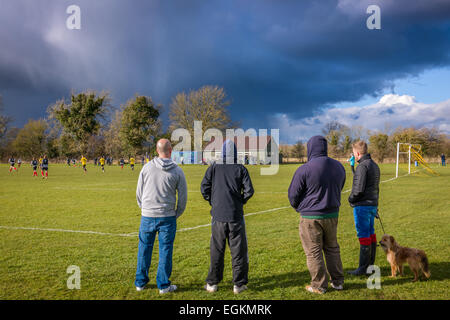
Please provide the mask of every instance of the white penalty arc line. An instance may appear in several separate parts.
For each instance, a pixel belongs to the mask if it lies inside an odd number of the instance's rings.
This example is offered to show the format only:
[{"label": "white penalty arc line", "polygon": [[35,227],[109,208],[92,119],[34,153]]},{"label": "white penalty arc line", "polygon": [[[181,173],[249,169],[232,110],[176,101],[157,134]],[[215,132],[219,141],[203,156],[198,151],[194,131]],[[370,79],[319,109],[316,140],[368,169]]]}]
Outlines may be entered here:
[{"label": "white penalty arc line", "polygon": [[[78,233],[87,234],[102,235],[111,236],[130,237],[134,237],[138,236],[138,232],[128,233],[109,233],[93,231],[75,230],[62,229],[46,228],[26,227],[4,226],[0,226],[0,229],[25,230],[46,231],[57,232]],[[281,210],[291,208],[291,206],[284,206],[282,207],[274,208],[260,211],[246,214],[244,215],[245,217],[255,215],[263,214]],[[197,226],[178,229],[177,232],[182,232],[211,226],[211,223],[207,224]],[[395,177],[393,178],[381,181],[381,183],[392,181],[398,179]],[[351,191],[351,188],[342,192],[343,193],[347,193]],[[402,177],[409,175],[408,173],[404,175],[398,177],[398,178]],[[418,170],[411,172],[411,174],[418,172]]]}]

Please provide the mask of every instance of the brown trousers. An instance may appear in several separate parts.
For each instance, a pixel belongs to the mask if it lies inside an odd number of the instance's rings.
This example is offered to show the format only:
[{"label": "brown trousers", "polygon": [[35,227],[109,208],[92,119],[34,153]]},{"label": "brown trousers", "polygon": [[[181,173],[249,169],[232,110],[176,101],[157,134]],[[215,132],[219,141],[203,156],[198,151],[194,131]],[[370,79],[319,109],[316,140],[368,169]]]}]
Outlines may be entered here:
[{"label": "brown trousers", "polygon": [[[340,285],[344,283],[344,276],[342,263],[340,255],[340,249],[337,240],[337,232],[338,218],[318,219],[309,219],[301,218],[299,227],[299,231],[302,244],[304,250],[307,258],[307,264],[311,277],[311,285],[313,288],[327,290],[329,275],[334,285]],[[323,256],[323,252],[325,256],[326,266]]]}]

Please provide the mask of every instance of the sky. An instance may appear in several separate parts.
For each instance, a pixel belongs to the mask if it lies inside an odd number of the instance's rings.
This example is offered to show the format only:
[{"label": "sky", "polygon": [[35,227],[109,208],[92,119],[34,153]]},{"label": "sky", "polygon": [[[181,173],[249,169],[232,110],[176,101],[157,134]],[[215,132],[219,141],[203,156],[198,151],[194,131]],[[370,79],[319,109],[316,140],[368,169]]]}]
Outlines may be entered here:
[{"label": "sky", "polygon": [[[291,143],[319,133],[327,120],[337,119],[350,126],[364,125],[374,131],[397,126],[436,127],[449,134],[450,112],[450,0],[323,0],[319,1],[233,0],[138,0],[130,1],[108,0],[38,0],[0,0],[0,94],[3,98],[5,113],[14,118],[14,125],[21,126],[31,118],[45,117],[47,106],[62,98],[69,99],[70,93],[91,89],[110,92],[113,106],[118,107],[136,94],[146,95],[163,105],[163,124],[168,125],[167,116],[171,100],[178,92],[193,90],[205,85],[223,86],[232,103],[229,108],[232,119],[239,122],[243,128],[280,128],[280,142]],[[81,30],[71,30],[66,27],[67,7],[74,4],[81,8]],[[369,30],[365,23],[371,14],[366,12],[368,5],[379,5],[381,14],[381,29]]]}]

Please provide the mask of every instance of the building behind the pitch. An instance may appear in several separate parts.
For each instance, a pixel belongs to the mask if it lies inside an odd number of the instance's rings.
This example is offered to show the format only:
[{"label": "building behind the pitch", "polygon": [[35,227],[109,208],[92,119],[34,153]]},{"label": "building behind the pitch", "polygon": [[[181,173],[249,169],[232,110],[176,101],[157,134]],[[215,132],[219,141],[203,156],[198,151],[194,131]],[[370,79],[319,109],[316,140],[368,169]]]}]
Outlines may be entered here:
[{"label": "building behind the pitch", "polygon": [[[270,164],[272,150],[277,150],[275,140],[269,135],[265,136],[235,136],[234,139],[237,149],[237,153],[238,163],[247,164]],[[203,151],[176,151],[172,153],[172,159],[179,164],[202,164],[200,163],[209,164],[222,158],[222,141],[217,140],[213,137],[211,141],[206,145]]]}]

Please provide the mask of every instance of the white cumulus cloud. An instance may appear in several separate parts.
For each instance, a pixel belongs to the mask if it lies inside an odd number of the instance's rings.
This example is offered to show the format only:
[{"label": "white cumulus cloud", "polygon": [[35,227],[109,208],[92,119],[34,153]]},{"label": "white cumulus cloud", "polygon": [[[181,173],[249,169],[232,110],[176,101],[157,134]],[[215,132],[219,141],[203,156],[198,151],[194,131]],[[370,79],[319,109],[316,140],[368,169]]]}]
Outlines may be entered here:
[{"label": "white cumulus cloud", "polygon": [[420,127],[436,128],[442,132],[450,135],[450,99],[437,103],[426,104],[416,101],[415,97],[407,95],[387,94],[382,97],[377,103],[364,106],[356,106],[344,108],[340,108],[334,107],[323,110],[311,117],[300,119],[290,119],[288,115],[280,113],[275,116],[275,123],[280,130],[281,142],[292,143],[300,139],[305,140],[314,135],[323,133],[321,131],[325,124],[332,121],[337,121],[351,128],[359,126],[372,131],[383,131],[386,127],[395,128],[400,126],[422,128]]}]

